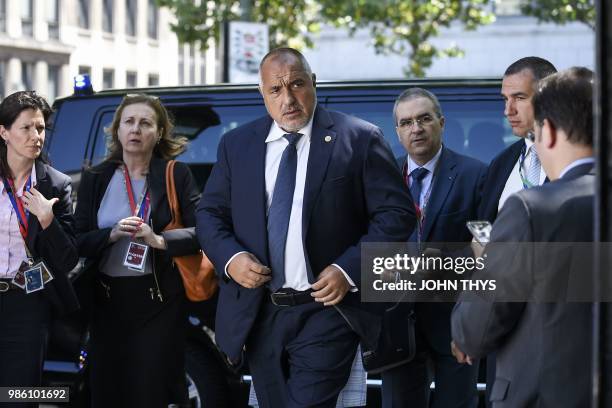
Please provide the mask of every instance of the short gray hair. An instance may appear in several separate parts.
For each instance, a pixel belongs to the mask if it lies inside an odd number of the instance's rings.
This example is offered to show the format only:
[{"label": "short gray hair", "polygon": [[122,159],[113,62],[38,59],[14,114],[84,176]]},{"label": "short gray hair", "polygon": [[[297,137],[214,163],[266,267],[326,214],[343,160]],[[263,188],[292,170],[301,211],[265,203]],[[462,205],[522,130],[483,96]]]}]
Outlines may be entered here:
[{"label": "short gray hair", "polygon": [[393,117],[395,126],[397,126],[397,115],[396,113],[398,105],[403,102],[419,98],[425,98],[429,99],[432,103],[434,107],[434,111],[438,118],[442,117],[442,113],[440,104],[438,98],[431,92],[425,89],[417,87],[413,87],[405,90],[398,96],[395,102],[393,109]]},{"label": "short gray hair", "polygon": [[310,66],[308,62],[304,56],[297,50],[292,48],[286,47],[280,47],[274,49],[270,51],[264,56],[259,65],[259,85],[261,88],[262,82],[262,77],[261,73],[264,63],[269,59],[290,55],[299,60],[302,67],[306,73],[310,76],[312,76],[312,71]]}]

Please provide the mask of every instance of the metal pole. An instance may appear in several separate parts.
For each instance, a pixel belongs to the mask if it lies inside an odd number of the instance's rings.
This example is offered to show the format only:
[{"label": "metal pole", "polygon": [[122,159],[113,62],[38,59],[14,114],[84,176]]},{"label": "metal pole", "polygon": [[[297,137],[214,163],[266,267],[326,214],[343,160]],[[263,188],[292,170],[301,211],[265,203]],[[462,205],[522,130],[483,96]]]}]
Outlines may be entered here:
[{"label": "metal pole", "polygon": [[[595,242],[609,242],[612,235],[612,228],[610,222],[612,211],[611,181],[612,169],[612,120],[612,82],[609,78],[612,74],[612,54],[610,50],[612,43],[612,9],[606,0],[596,0],[596,68],[597,80],[594,97],[595,121],[595,148],[597,164],[595,215]],[[595,303],[593,319],[594,327],[593,346],[593,392],[592,407],[597,408],[612,407],[612,303]],[[596,272],[595,291],[602,299],[609,298],[610,288],[610,254],[600,245],[595,245]]]}]

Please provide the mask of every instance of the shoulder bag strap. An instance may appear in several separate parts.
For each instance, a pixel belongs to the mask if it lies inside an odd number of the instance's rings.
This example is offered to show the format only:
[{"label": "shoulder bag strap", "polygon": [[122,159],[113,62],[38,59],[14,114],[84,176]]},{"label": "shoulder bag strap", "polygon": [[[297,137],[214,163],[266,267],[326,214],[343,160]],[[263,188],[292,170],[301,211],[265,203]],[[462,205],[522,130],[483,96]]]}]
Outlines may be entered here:
[{"label": "shoulder bag strap", "polygon": [[167,162],[166,173],[166,186],[168,201],[172,219],[172,224],[181,224],[180,208],[178,204],[178,200],[176,191],[174,175],[174,170],[175,160],[171,160]]}]

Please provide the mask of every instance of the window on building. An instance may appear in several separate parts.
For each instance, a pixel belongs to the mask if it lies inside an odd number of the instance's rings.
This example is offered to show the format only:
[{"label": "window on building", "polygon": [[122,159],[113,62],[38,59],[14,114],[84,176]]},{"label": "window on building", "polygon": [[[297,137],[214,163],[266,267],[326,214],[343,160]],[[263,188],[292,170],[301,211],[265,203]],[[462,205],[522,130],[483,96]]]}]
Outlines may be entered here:
[{"label": "window on building", "polygon": [[47,0],[48,8],[47,21],[49,38],[59,39],[59,0]]},{"label": "window on building", "polygon": [[55,65],[48,65],[48,87],[47,96],[49,101],[51,102],[59,96],[60,67],[61,66]]},{"label": "window on building", "polygon": [[6,32],[6,0],[0,0],[0,32]]},{"label": "window on building", "polygon": [[126,34],[132,36],[136,36],[137,11],[136,0],[126,0]]},{"label": "window on building", "polygon": [[159,75],[157,74],[149,74],[148,79],[148,86],[159,86]]},{"label": "window on building", "polygon": [[137,85],[137,73],[132,71],[128,71],[126,74],[126,88],[135,88]]},{"label": "window on building", "polygon": [[200,84],[205,84],[206,82],[206,63],[205,52],[201,50],[200,65]]},{"label": "window on building", "polygon": [[188,48],[190,48],[189,59],[189,83],[190,85],[195,84],[196,80],[195,75],[196,71],[196,67],[195,65],[196,61],[195,54],[195,47],[196,46],[192,45]]},{"label": "window on building", "polygon": [[33,88],[34,66],[34,62],[28,62],[22,61],[21,66],[21,73],[22,85],[25,90],[32,90]]},{"label": "window on building", "polygon": [[179,76],[178,81],[179,79],[179,85],[185,85],[185,78],[184,71],[185,67],[184,56],[184,51],[183,47],[180,47],[179,50],[178,72]]},{"label": "window on building", "polygon": [[89,29],[90,25],[90,0],[78,0],[78,25],[82,28]]},{"label": "window on building", "polygon": [[103,26],[103,30],[106,32],[113,33],[113,6],[114,0],[103,0],[103,20],[102,22]]},{"label": "window on building", "polygon": [[114,87],[114,70],[112,69],[104,69],[103,72],[103,89],[109,89]]},{"label": "window on building", "polygon": [[32,36],[33,32],[33,0],[21,0],[21,15],[22,31],[22,35],[27,36]]},{"label": "window on building", "polygon": [[6,61],[0,61],[0,99],[3,99],[5,96],[5,92],[6,92],[5,88],[6,74],[6,69],[7,69],[6,65]]},{"label": "window on building", "polygon": [[148,0],[147,22],[147,26],[148,34],[149,38],[156,39],[158,38],[158,19],[159,13],[157,5],[155,4],[155,0]]}]

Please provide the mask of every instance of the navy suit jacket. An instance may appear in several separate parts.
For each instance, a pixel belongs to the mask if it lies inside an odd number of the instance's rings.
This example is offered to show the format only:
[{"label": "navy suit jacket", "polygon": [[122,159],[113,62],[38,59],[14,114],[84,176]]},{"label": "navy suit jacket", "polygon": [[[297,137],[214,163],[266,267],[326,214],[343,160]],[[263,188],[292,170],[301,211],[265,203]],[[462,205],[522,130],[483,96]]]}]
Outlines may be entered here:
[{"label": "navy suit jacket", "polygon": [[[438,165],[437,173],[434,178],[430,198],[426,208],[425,224],[423,227],[422,242],[471,242],[471,235],[466,226],[466,221],[477,219],[477,211],[481,198],[481,193],[487,172],[487,168],[485,164],[473,158],[459,154],[450,149],[443,146]],[[406,156],[402,160],[402,166],[406,161]],[[413,234],[412,239],[417,235]]]},{"label": "navy suit jacket", "polygon": [[[437,173],[434,178],[430,198],[427,206],[422,238],[423,248],[427,247],[427,242],[438,243],[470,242],[472,237],[466,225],[467,221],[477,219],[482,187],[487,174],[487,165],[473,158],[459,154],[448,148],[442,146],[442,152],[439,159]],[[430,344],[440,353],[450,353],[450,328],[449,321],[452,308],[452,303],[428,303],[416,305],[417,322]],[[412,234],[411,241],[416,240],[416,235]],[[451,248],[450,251],[456,251],[458,248]]]},{"label": "navy suit jacket", "polygon": [[[391,152],[379,129],[373,125],[354,117],[317,107],[314,116],[303,204],[303,242],[309,279],[313,284],[322,269],[335,262],[345,270],[359,288],[361,279],[360,242],[374,242],[405,241],[413,230],[415,222],[415,212],[410,196],[405,188]],[[218,158],[204,191],[197,213],[197,235],[204,250],[213,262],[220,277],[220,290],[216,321],[216,338],[221,348],[233,361],[238,358],[264,298],[268,292],[268,288],[247,289],[228,279],[224,274],[226,264],[233,255],[241,251],[253,253],[263,264],[269,265],[267,244],[265,174],[266,139],[272,124],[272,117],[266,116],[224,134],[218,149]],[[349,293],[336,308],[364,340],[375,345],[380,329],[380,317],[375,313],[367,312],[360,302],[359,293]]]},{"label": "navy suit jacket", "polygon": [[521,150],[525,144],[525,140],[521,139],[505,149],[494,158],[489,166],[488,173],[482,191],[482,199],[478,213],[479,220],[487,220],[493,224],[497,216],[499,201],[505,187],[505,185],[520,155]]}]

